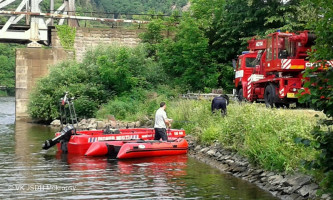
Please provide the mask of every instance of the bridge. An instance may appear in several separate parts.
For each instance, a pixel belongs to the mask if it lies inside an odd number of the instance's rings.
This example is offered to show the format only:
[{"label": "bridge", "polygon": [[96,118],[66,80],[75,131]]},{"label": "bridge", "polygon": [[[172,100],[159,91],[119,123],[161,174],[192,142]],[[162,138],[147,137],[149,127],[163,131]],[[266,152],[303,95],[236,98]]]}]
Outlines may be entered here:
[{"label": "bridge", "polygon": [[[16,120],[23,120],[28,119],[27,106],[29,95],[37,80],[49,73],[49,67],[65,59],[75,59],[79,61],[83,59],[83,55],[87,49],[97,46],[99,44],[111,44],[116,42],[121,45],[134,46],[140,42],[138,35],[145,30],[139,29],[103,28],[83,28],[79,26],[79,22],[83,20],[89,20],[110,23],[127,23],[146,24],[150,22],[146,21],[126,19],[103,18],[91,16],[77,16],[75,8],[75,0],[64,0],[61,6],[55,8],[55,0],[0,0],[0,15],[8,17],[5,25],[0,25],[0,42],[7,43],[15,43],[26,44],[28,48],[16,49],[16,84],[15,89],[16,93]],[[71,51],[65,50],[62,46],[56,30],[54,26],[66,24],[72,27],[76,27],[76,32],[74,44],[75,51]],[[43,11],[40,4],[44,1],[48,1],[50,7],[50,11]],[[43,46],[48,46],[52,48],[40,48]]]},{"label": "bridge", "polygon": [[[46,45],[50,45],[51,40],[50,35],[51,29],[54,28],[54,23],[56,22],[60,25],[64,24],[65,20],[67,20],[68,25],[74,27],[79,27],[78,20],[91,20],[103,22],[140,23],[148,23],[147,21],[120,19],[99,18],[95,17],[79,16],[75,16],[75,0],[64,0],[62,5],[55,10],[54,5],[54,0],[22,0],[18,5],[18,0],[0,0],[0,15],[4,16],[8,16],[7,22],[1,26],[0,35],[0,42],[5,42],[28,43],[28,47],[41,47],[42,44]],[[42,12],[40,4],[44,1],[50,1],[50,13]],[[16,10],[2,10],[11,7],[15,6]]]}]

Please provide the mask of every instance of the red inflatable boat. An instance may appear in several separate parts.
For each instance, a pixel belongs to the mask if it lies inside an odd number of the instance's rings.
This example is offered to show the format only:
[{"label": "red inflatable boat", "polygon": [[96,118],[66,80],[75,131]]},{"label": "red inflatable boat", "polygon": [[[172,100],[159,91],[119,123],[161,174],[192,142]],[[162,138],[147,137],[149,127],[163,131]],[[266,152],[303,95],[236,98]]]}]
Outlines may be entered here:
[{"label": "red inflatable boat", "polygon": [[130,158],[149,157],[184,154],[187,153],[188,145],[187,141],[183,138],[177,138],[167,141],[162,141],[150,140],[144,141],[145,140],[130,141],[114,141],[94,142],[87,151],[85,155],[90,156],[103,156],[107,155],[114,158],[123,159]]},{"label": "red inflatable boat", "polygon": [[[45,141],[43,149],[48,149],[56,144],[59,151],[67,152],[71,154],[76,154],[85,155],[90,145],[96,142],[107,141],[125,141],[148,140],[153,140],[155,132],[153,128],[140,128],[118,129],[113,129],[110,131],[100,130],[78,131],[75,132],[74,126],[66,126],[61,132],[57,132],[54,139]],[[169,138],[178,138],[185,137],[185,131],[183,130],[171,129],[166,131]]]}]

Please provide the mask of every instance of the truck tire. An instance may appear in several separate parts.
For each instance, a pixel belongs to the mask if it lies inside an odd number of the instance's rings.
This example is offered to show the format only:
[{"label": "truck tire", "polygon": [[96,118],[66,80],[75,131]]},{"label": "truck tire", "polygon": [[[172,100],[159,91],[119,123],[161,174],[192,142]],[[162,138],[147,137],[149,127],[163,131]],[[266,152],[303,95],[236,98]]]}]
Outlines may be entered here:
[{"label": "truck tire", "polygon": [[238,92],[238,101],[240,102],[244,101],[243,93],[243,89],[241,87]]},{"label": "truck tire", "polygon": [[275,90],[275,86],[271,84],[270,84],[266,86],[264,94],[264,98],[266,106],[266,107],[271,108],[273,108],[275,101],[276,94]]}]

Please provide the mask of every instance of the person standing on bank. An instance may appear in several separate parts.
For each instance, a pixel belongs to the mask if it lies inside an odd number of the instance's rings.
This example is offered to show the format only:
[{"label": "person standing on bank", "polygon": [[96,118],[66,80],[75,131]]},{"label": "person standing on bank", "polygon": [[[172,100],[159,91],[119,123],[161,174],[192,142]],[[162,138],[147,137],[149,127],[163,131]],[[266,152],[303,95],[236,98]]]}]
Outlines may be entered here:
[{"label": "person standing on bank", "polygon": [[171,125],[172,119],[168,119],[165,111],[166,107],[166,103],[165,102],[161,102],[160,104],[160,108],[156,111],[155,118],[155,122],[154,127],[155,133],[154,140],[159,140],[162,138],[163,141],[167,141],[167,135],[166,130],[167,126],[170,127],[171,127]]}]

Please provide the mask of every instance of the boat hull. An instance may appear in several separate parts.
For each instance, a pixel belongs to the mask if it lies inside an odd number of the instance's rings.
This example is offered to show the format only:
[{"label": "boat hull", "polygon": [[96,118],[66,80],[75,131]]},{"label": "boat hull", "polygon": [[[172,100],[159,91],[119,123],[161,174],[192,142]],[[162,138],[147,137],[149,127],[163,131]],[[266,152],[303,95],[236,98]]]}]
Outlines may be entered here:
[{"label": "boat hull", "polygon": [[162,156],[173,155],[186,154],[188,149],[188,145],[187,141],[183,138],[179,138],[172,142],[158,141],[150,141],[142,143],[126,143],[121,147],[117,156],[118,159],[141,158],[139,157],[151,157]]},{"label": "boat hull", "polygon": [[[97,142],[114,141],[126,141],[149,140],[153,140],[155,135],[154,129],[150,128],[136,128],[134,129],[119,129],[120,133],[118,134],[104,134],[103,130],[79,131],[74,135],[71,136],[68,142],[57,143],[57,147],[59,151],[67,152],[70,154],[74,154],[85,155],[87,151],[93,143]],[[167,131],[168,137],[173,138],[180,138],[185,137],[185,131],[183,130],[172,129]],[[56,133],[57,137],[60,133]]]},{"label": "boat hull", "polygon": [[153,140],[145,141],[141,140],[133,141],[112,141],[96,142],[92,144],[85,154],[87,156],[109,156],[113,158],[124,159],[132,158],[149,157],[163,156],[172,155],[187,154],[188,145],[187,141],[183,138],[177,138],[172,141],[159,141]]}]

